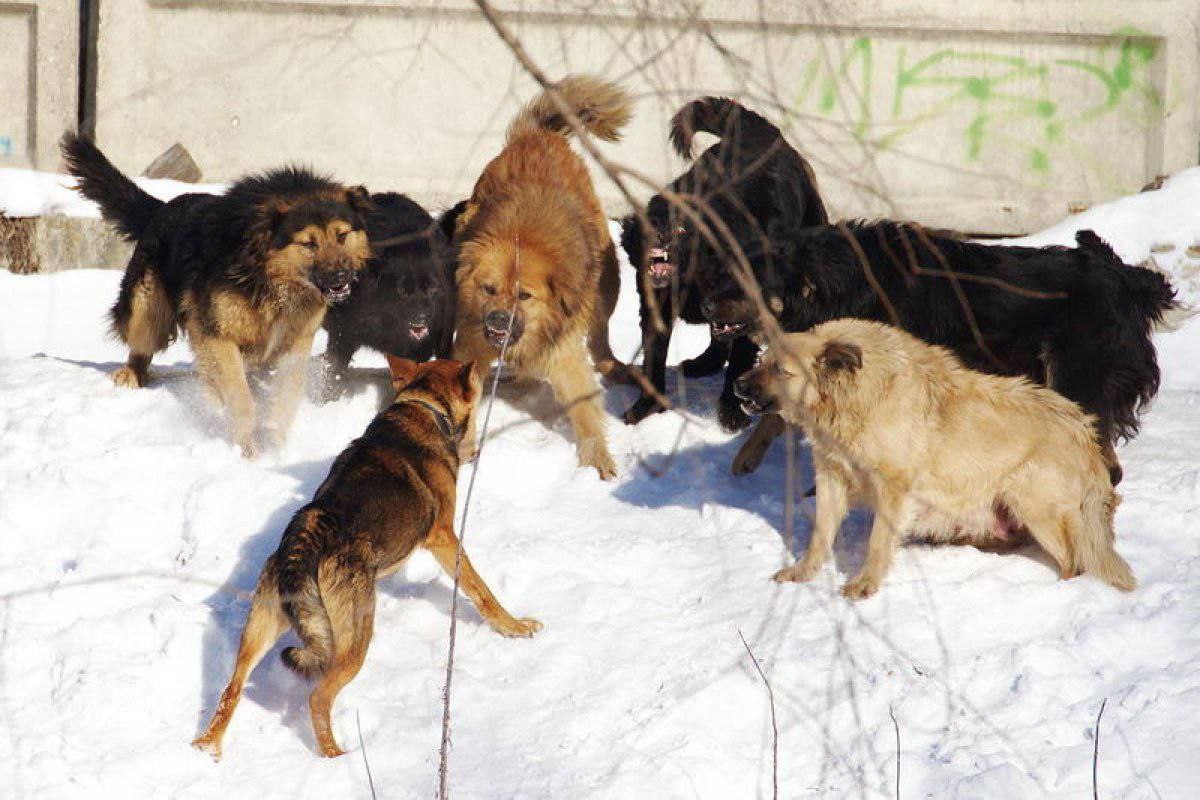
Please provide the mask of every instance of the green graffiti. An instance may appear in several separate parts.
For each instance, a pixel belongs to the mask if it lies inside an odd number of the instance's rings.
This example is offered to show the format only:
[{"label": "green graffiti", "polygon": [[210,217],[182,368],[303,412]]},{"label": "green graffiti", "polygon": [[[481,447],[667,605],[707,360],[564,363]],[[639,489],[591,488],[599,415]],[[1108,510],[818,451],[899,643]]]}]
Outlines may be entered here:
[{"label": "green graffiti", "polygon": [[[1152,82],[1151,69],[1159,54],[1158,42],[1141,30],[1125,28],[1115,31],[1109,43],[1095,47],[1086,59],[1031,59],[1013,54],[941,48],[910,64],[907,47],[897,46],[892,64],[881,64],[880,49],[869,37],[853,38],[839,60],[814,56],[804,67],[794,106],[797,110],[811,109],[824,116],[844,119],[856,137],[884,150],[932,124],[961,124],[964,161],[978,161],[991,145],[1024,148],[1028,170],[1044,176],[1051,171],[1052,152],[1071,146],[1074,132],[1104,116],[1118,112],[1135,98],[1161,109],[1162,99]],[[1067,81],[1077,86],[1080,75],[1095,83],[1103,99],[1087,108],[1070,110],[1054,98],[1054,89]],[[1017,142],[1002,133],[1008,125],[1024,119],[1040,121],[1033,141]],[[879,114],[877,88],[890,95],[890,108]]]}]

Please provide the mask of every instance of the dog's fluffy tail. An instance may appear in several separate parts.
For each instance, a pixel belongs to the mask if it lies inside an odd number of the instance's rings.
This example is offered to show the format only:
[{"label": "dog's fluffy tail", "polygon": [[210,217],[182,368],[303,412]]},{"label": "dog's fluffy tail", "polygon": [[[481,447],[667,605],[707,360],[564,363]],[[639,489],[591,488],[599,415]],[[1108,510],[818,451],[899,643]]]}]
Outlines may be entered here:
[{"label": "dog's fluffy tail", "polygon": [[708,96],[693,101],[683,106],[672,119],[670,125],[670,141],[677,154],[686,159],[691,159],[693,138],[697,132],[705,132],[724,139],[766,141],[783,138],[783,134],[776,126],[760,115],[746,108],[730,98]]},{"label": "dog's fluffy tail", "polygon": [[62,139],[61,148],[68,172],[78,179],[77,189],[83,196],[99,204],[103,218],[111,224],[130,242],[140,238],[157,210],[162,207],[163,202],[144,191],[114,166],[94,144],[73,133],[66,133]]},{"label": "dog's fluffy tail", "polygon": [[1098,471],[1096,479],[1085,492],[1081,507],[1084,528],[1075,539],[1074,546],[1075,570],[1078,574],[1087,573],[1123,591],[1132,591],[1137,583],[1130,566],[1114,547],[1113,517],[1118,499],[1102,469]]},{"label": "dog's fluffy tail", "polygon": [[283,543],[277,556],[277,586],[283,610],[303,643],[302,648],[288,647],[281,652],[281,659],[286,666],[308,679],[316,678],[328,668],[334,655],[334,634],[329,615],[320,592],[318,571],[321,555],[330,539],[333,524],[322,510],[306,507],[294,516],[283,536]]},{"label": "dog's fluffy tail", "polygon": [[[579,74],[566,77],[552,87],[592,136],[607,141],[618,141],[620,132],[632,115],[632,99],[626,91],[618,86],[591,75]],[[507,137],[508,141],[536,130],[547,130],[567,136],[573,133],[574,129],[555,101],[550,91],[544,91],[528,103],[518,114],[509,127]]]}]

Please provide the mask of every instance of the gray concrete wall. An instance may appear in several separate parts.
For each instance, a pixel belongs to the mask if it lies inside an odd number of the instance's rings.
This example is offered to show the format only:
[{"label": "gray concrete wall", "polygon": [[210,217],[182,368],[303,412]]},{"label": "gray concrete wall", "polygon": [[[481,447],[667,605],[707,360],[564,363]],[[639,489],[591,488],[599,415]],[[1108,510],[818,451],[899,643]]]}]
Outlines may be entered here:
[{"label": "gray concrete wall", "polygon": [[57,139],[65,129],[74,127],[77,105],[78,23],[78,0],[39,0],[35,2],[0,2],[0,167],[30,167],[52,171],[57,165]]},{"label": "gray concrete wall", "polygon": [[[665,123],[680,103],[703,92],[736,96],[786,127],[792,141],[811,157],[831,207],[842,216],[892,215],[977,231],[1023,231],[1045,226],[1074,208],[1133,191],[1155,176],[1196,164],[1200,144],[1200,3],[1195,0],[849,0],[825,2],[701,2],[694,17],[674,3],[527,1],[499,4],[531,53],[553,76],[587,69],[621,81],[640,98],[624,143],[605,148],[611,156],[665,181],[685,167],[665,146]],[[209,181],[286,161],[302,161],[376,189],[397,188],[437,205],[468,193],[474,177],[500,146],[504,126],[535,88],[469,1],[260,0],[251,3],[216,0],[125,0],[100,4],[96,137],[118,163],[138,170],[176,140],[189,147]],[[623,211],[611,186],[600,185],[613,214]]]}]

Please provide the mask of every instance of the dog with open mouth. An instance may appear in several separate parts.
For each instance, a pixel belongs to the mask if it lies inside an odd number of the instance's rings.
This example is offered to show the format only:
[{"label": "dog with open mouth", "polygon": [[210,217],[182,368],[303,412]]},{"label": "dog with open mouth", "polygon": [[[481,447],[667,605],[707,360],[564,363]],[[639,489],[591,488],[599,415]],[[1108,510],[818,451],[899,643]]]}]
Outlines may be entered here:
[{"label": "dog with open mouth", "polygon": [[[608,345],[607,328],[619,285],[616,254],[605,216],[584,163],[567,142],[572,129],[547,92],[528,103],[510,125],[504,150],[486,166],[467,202],[458,204],[443,224],[453,231],[459,302],[455,359],[491,365],[503,351],[506,365],[518,377],[547,379],[575,430],[579,465],[593,467],[604,480],[616,476],[616,466],[608,448],[600,386],[596,381],[585,342],[600,374],[620,380],[625,367],[614,360]],[[553,87],[594,137],[614,142],[630,115],[630,101],[623,89],[590,76],[574,75]],[[473,429],[463,444],[468,456],[475,448]]]},{"label": "dog with open mouth", "polygon": [[325,354],[324,397],[340,396],[352,356],[362,347],[418,362],[451,356],[455,321],[456,289],[446,238],[433,217],[421,206],[403,194],[391,192],[371,194],[372,209],[364,216],[373,255],[346,299],[330,307],[323,322],[329,337]]},{"label": "dog with open mouth", "polygon": [[312,341],[330,304],[345,300],[370,254],[363,214],[370,208],[369,194],[361,187],[347,187],[297,167],[278,169],[238,180],[222,195],[187,193],[164,204],[117,170],[93,143],[68,133],[61,145],[69,172],[78,179],[77,191],[100,206],[103,217],[136,246],[122,280],[119,296],[110,314],[113,332],[130,347],[127,363],[111,375],[117,386],[145,387],[152,355],[165,349],[181,329],[186,333],[202,379],[227,413],[231,437],[247,457],[258,453],[255,404],[247,378],[247,368],[273,370],[272,405],[262,432],[273,445],[285,438],[303,393]]},{"label": "dog with open mouth", "polygon": [[[764,231],[773,220],[785,215],[803,225],[825,224],[829,220],[810,165],[770,121],[728,98],[704,97],[682,106],[670,123],[670,140],[678,156],[691,160],[696,133],[706,133],[720,138],[692,161],[691,166],[648,202],[645,211],[648,227],[635,215],[623,219],[621,243],[637,273],[643,348],[643,368],[650,383],[661,396],[666,391],[666,359],[675,317],[693,324],[710,324],[701,306],[703,297],[696,280],[698,251],[686,246],[695,223],[684,210],[673,205],[665,194],[684,197],[702,219],[715,206],[734,217],[750,219]],[[712,324],[709,345],[699,357],[683,361],[679,369],[686,378],[714,375],[725,367],[725,383],[717,409],[721,427],[734,432],[749,423],[733,395],[732,384],[754,361],[758,349],[738,325]],[[622,417],[627,424],[634,424],[664,408],[650,392],[643,392]],[[656,306],[663,325],[654,316]]]},{"label": "dog with open mouth", "polygon": [[1118,502],[1093,422],[1073,401],[1023,378],[992,375],[965,368],[950,350],[926,343],[897,327],[864,320],[840,319],[774,341],[759,365],[738,380],[736,391],[750,413],[775,412],[809,432],[816,478],[816,516],[808,547],[801,561],[776,573],[775,581],[811,581],[829,559],[838,529],[852,503],[866,503],[875,513],[863,569],[843,586],[843,594],[852,600],[870,597],[880,588],[899,542],[909,533],[929,540],[1008,550],[1033,539],[1056,563],[1062,579],[1088,574],[1126,592],[1137,585],[1128,563],[1114,550],[1113,513]]}]

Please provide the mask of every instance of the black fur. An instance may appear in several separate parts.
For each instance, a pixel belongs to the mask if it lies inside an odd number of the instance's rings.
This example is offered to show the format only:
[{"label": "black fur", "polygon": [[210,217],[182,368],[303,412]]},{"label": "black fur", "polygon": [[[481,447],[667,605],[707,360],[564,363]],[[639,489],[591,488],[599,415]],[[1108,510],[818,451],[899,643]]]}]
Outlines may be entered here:
[{"label": "black fur", "polygon": [[[1022,375],[1051,386],[1097,418],[1097,433],[1106,447],[1137,434],[1139,412],[1154,396],[1161,380],[1150,329],[1173,304],[1174,291],[1163,275],[1126,264],[1092,230],[1079,231],[1075,248],[980,244],[898,223],[883,221],[807,228],[775,226],[766,248],[754,236],[744,236],[745,251],[765,296],[783,300],[778,320],[786,331],[802,331],[827,320],[850,317],[893,323],[928,342],[952,348],[968,366],[992,373]],[[727,270],[710,270],[700,277],[712,322],[745,322],[753,328],[757,313]],[[716,264],[720,259],[710,256],[701,263]],[[852,241],[865,257],[865,268]]]},{"label": "black fur", "polygon": [[[740,221],[765,231],[772,222],[784,219],[801,226],[823,224],[829,221],[811,169],[803,157],[787,143],[779,129],[761,116],[726,98],[704,97],[682,107],[671,122],[670,139],[675,151],[690,159],[694,133],[705,132],[722,137],[667,187],[673,193],[688,196],[702,217],[714,212],[731,223]],[[637,272],[643,346],[643,367],[651,384],[661,393],[665,393],[665,364],[673,320],[677,317],[694,324],[707,323],[700,307],[701,296],[694,279],[698,266],[681,245],[694,223],[661,194],[653,196],[645,211],[651,228],[644,231],[636,215],[623,219],[621,243]],[[758,347],[745,336],[713,337],[703,354],[680,365],[683,376],[694,377],[715,374],[728,364],[717,416],[724,428],[731,431],[745,427],[749,422],[733,392],[733,381],[753,365]],[[649,254],[654,249],[664,250],[675,270],[670,284],[654,287]],[[663,409],[650,394],[645,392],[624,414],[625,423],[634,424]],[[661,332],[654,324],[651,294],[667,329]]]},{"label": "black fur", "polygon": [[456,292],[446,238],[435,219],[414,201],[399,193],[381,193],[370,196],[375,210],[366,215],[366,224],[373,255],[347,300],[330,308],[323,323],[330,336],[325,356],[330,372],[326,385],[329,396],[337,393],[354,353],[362,346],[416,361],[450,357],[454,333]]}]

